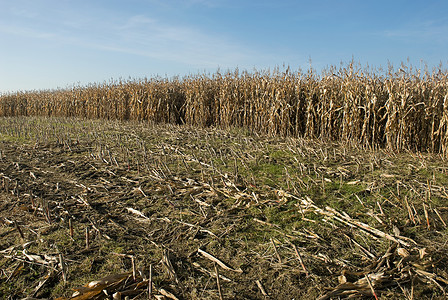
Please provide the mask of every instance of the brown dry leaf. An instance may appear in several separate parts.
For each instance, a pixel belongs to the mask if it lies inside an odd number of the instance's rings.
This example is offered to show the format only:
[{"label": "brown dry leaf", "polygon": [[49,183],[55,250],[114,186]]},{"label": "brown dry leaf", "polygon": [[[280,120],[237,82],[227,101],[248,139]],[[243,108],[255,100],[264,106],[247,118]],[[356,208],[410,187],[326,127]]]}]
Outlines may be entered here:
[{"label": "brown dry leaf", "polygon": [[226,270],[232,271],[240,273],[244,272],[240,269],[236,269],[236,270],[228,266],[224,263],[212,255],[204,251],[199,248],[198,251],[201,255],[216,263],[222,268]]},{"label": "brown dry leaf", "polygon": [[[384,274],[384,272],[379,272],[381,273],[370,274],[366,275],[371,282],[374,287],[383,281],[389,278],[389,276]],[[367,279],[365,277],[356,281],[355,284],[363,288],[366,286],[370,288],[368,285]]]},{"label": "brown dry leaf", "polygon": [[380,176],[386,178],[393,178],[396,176],[392,174],[388,174],[384,173],[385,174],[381,174]]},{"label": "brown dry leaf", "polygon": [[48,265],[48,262],[41,257],[40,255],[32,254],[27,254],[26,249],[22,251],[24,252],[23,253],[28,260],[34,262],[36,262],[44,265]]},{"label": "brown dry leaf", "polygon": [[130,207],[126,207],[126,208],[129,212],[138,216],[146,220],[149,220],[149,218],[147,217],[141,212],[137,210]]},{"label": "brown dry leaf", "polygon": [[113,294],[112,297],[113,300],[121,300],[121,293],[119,292],[117,292]]},{"label": "brown dry leaf", "polygon": [[429,254],[426,250],[426,248],[421,248],[423,249],[419,249],[419,253],[420,259],[423,259],[425,255]]},{"label": "brown dry leaf", "polygon": [[131,275],[132,275],[132,272],[128,272],[126,273],[116,274],[110,275],[96,281],[93,281],[87,284],[87,287],[92,288],[96,288],[96,287],[105,285],[106,286],[116,283],[120,282],[125,279]]},{"label": "brown dry leaf", "polygon": [[97,296],[102,293],[102,289],[99,289],[95,290],[89,291],[80,295],[75,296],[71,296],[73,297],[66,299],[73,300],[88,300],[92,299],[92,298]]},{"label": "brown dry leaf", "polygon": [[341,284],[343,284],[347,282],[347,278],[343,275],[339,275],[341,276],[338,276],[338,282]]},{"label": "brown dry leaf", "polygon": [[398,247],[397,252],[401,257],[405,258],[409,256],[410,256],[410,255],[409,251],[404,248],[399,248]]},{"label": "brown dry leaf", "polygon": [[115,288],[126,279],[131,276],[132,276],[132,272],[128,272],[126,273],[116,274],[110,275],[98,280],[90,282],[84,286],[75,288],[73,289],[76,291],[73,296],[68,299],[75,300],[87,300],[100,294],[104,290],[113,287]]}]

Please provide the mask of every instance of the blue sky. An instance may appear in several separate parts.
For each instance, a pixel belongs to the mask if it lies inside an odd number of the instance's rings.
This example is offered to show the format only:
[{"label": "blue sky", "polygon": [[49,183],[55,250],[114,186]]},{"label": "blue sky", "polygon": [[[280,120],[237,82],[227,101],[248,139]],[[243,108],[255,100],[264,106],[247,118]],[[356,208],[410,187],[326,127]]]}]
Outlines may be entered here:
[{"label": "blue sky", "polygon": [[107,81],[111,79],[183,75],[238,68],[250,70],[256,69],[260,70],[288,65],[294,70],[308,69],[310,57],[313,68],[320,70],[326,66],[349,62],[352,58],[364,65],[387,67],[388,61],[397,67],[408,59],[415,67],[420,67],[422,61],[431,68],[442,62],[445,68],[448,62],[448,0],[407,1],[399,0],[382,1],[328,0],[302,1],[278,0],[182,0],[53,0],[0,0],[0,92],[21,90],[63,88],[79,83],[84,84]]}]

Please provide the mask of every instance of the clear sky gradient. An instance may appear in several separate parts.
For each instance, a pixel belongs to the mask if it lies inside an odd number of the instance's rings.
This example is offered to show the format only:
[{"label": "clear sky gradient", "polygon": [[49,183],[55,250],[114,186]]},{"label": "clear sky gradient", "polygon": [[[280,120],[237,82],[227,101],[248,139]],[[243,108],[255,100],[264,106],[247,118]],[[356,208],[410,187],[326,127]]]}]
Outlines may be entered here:
[{"label": "clear sky gradient", "polygon": [[83,85],[93,82],[103,82],[111,79],[185,75],[238,68],[247,70],[272,68],[288,65],[294,70],[307,70],[311,59],[313,68],[320,70],[330,65],[338,66],[342,62],[346,63],[352,60],[375,67],[387,67],[389,61],[396,67],[408,59],[417,69],[425,63],[430,69],[442,63],[445,68],[448,63],[448,0],[407,1],[401,0],[376,1],[334,0],[299,1],[285,0],[98,0],[0,0],[0,93],[21,90],[64,88],[78,83]]}]

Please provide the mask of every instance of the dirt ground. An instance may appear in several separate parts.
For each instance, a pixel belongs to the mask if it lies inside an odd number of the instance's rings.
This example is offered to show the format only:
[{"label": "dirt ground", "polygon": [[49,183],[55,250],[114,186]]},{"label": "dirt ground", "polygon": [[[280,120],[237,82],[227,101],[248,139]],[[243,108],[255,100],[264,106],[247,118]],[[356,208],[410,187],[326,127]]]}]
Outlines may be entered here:
[{"label": "dirt ground", "polygon": [[444,299],[448,284],[447,248],[448,196],[444,189],[448,179],[446,162],[436,155],[386,153],[343,145],[259,136],[236,130],[196,129],[178,126],[151,126],[143,124],[24,118],[20,120],[3,119],[0,124],[0,297],[4,299],[38,298],[91,299],[148,299],[148,294],[164,299],[325,299],[351,296],[384,299]]}]

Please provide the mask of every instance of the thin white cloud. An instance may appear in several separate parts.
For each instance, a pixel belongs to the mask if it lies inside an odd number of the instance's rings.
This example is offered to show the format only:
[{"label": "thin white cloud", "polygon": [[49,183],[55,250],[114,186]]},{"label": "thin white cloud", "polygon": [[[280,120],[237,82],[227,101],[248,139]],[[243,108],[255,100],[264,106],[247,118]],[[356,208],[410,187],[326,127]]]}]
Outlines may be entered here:
[{"label": "thin white cloud", "polygon": [[186,3],[190,5],[200,5],[212,8],[220,6],[222,3],[222,1],[220,0],[187,0]]},{"label": "thin white cloud", "polygon": [[28,27],[23,27],[19,26],[11,25],[0,24],[0,32],[3,33],[11,35],[19,36],[29,38],[35,38],[39,39],[52,40],[58,37],[57,36],[57,35],[52,32],[47,32]]},{"label": "thin white cloud", "polygon": [[[98,7],[87,10],[83,7],[74,6],[68,2],[60,2],[57,6],[48,8],[36,9],[35,13],[30,13],[36,8],[36,4],[27,10],[15,9],[9,12],[9,19],[1,18],[2,14],[0,11],[0,33],[27,39],[40,39],[51,45],[50,43],[71,45],[75,49],[79,47],[92,51],[92,57],[106,51],[142,57],[142,63],[149,64],[166,63],[172,67],[177,64],[182,69],[201,70],[199,69],[232,68],[237,66],[244,68],[274,66],[283,62],[288,57],[283,53],[267,53],[229,35],[216,34],[207,28],[198,27],[194,24],[180,24],[177,20],[163,19],[155,13],[151,14],[146,13],[130,15],[125,12],[108,10],[108,7]],[[180,6],[197,5],[207,6],[222,5],[222,0],[186,0],[186,2],[179,2]]]},{"label": "thin white cloud", "polygon": [[448,25],[446,20],[430,20],[428,21],[416,22],[399,28],[387,30],[383,31],[382,35],[386,37],[393,38],[400,38],[412,40],[426,40],[434,42],[448,42]]},{"label": "thin white cloud", "polygon": [[[203,6],[209,8],[215,8],[220,7],[224,5],[228,5],[233,1],[225,0],[172,0],[168,1],[164,0],[142,0],[145,2],[150,3],[159,7],[172,8],[186,7],[197,6]],[[240,0],[236,2],[240,4]]]},{"label": "thin white cloud", "polygon": [[[168,25],[152,18],[148,18],[143,16],[134,16],[129,18],[125,24],[116,28],[117,41],[110,46],[111,49],[119,49],[124,52],[167,60],[204,67],[208,67],[220,65],[240,64],[253,55],[253,51],[247,47],[230,40],[229,38],[207,34],[200,30],[190,27]],[[121,45],[130,45],[125,47]]]},{"label": "thin white cloud", "polygon": [[124,30],[138,28],[145,25],[152,24],[156,22],[156,20],[152,18],[150,18],[144,15],[134,15],[136,16],[131,16],[122,26],[118,26],[119,31],[120,30]]},{"label": "thin white cloud", "polygon": [[193,66],[197,68],[205,68],[221,66],[234,66],[249,63],[257,56],[266,60],[266,56],[244,45],[232,40],[228,37],[212,35],[197,28],[185,26],[174,26],[144,15],[134,15],[120,22],[116,18],[107,20],[97,20],[86,16],[82,19],[74,20],[75,18],[62,20],[50,28],[46,26],[35,26],[31,24],[10,25],[0,22],[0,32],[27,38],[42,39],[51,42],[64,43],[87,48],[137,55],[149,58],[174,62]]}]

